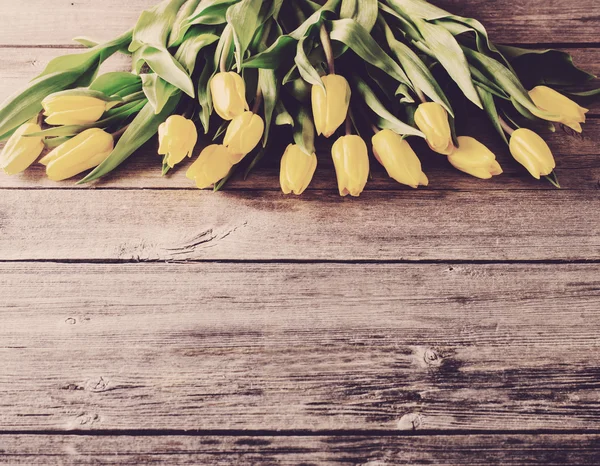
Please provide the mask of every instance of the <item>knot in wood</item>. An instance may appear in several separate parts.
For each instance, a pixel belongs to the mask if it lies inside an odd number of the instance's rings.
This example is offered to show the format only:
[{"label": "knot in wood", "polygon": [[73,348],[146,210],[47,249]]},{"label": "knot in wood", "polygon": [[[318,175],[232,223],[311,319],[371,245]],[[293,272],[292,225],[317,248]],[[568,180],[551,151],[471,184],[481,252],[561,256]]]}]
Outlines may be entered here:
[{"label": "knot in wood", "polygon": [[439,354],[439,353],[432,349],[427,349],[424,354],[423,358],[425,362],[428,366],[432,366],[436,367],[441,365],[443,359],[442,358]]}]

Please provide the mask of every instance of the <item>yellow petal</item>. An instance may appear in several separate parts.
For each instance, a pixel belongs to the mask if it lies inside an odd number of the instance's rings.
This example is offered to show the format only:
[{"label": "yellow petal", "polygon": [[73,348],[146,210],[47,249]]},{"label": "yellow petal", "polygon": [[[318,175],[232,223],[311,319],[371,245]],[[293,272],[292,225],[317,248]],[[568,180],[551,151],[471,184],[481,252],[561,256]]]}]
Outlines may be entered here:
[{"label": "yellow petal", "polygon": [[440,104],[433,102],[420,104],[415,114],[415,122],[420,130],[425,134],[427,142],[431,149],[436,152],[445,155],[449,155],[455,148],[452,139],[452,135],[447,112]]},{"label": "yellow petal", "polygon": [[459,146],[448,157],[449,162],[457,169],[480,179],[489,179],[493,176],[501,174],[502,170],[499,164],[496,160],[496,156],[484,145],[472,137],[467,137],[463,136],[458,138]]},{"label": "yellow petal", "polygon": [[427,178],[422,171],[421,162],[406,140],[399,135],[388,129],[384,129],[376,134],[372,140],[374,153],[377,159],[385,168],[389,176],[400,183],[416,188],[420,185],[424,179],[428,185]]},{"label": "yellow petal", "polygon": [[40,132],[41,129],[39,125],[32,123],[26,123],[17,129],[17,131],[10,137],[0,155],[0,167],[9,175],[20,173],[27,169],[40,155],[44,149],[43,139],[40,137],[27,137],[24,135]]},{"label": "yellow petal", "polygon": [[541,115],[537,115],[550,121],[559,122],[573,129],[578,132],[582,132],[581,123],[585,123],[586,119],[585,115],[589,110],[580,106],[575,102],[551,88],[544,86],[537,86],[529,92],[530,97],[538,108],[548,113],[555,115],[555,117],[550,117]]},{"label": "yellow petal", "polygon": [[332,156],[338,181],[338,188],[341,196],[345,196],[349,194],[356,197],[360,195],[367,183],[369,171],[369,160],[367,147],[363,139],[355,135],[350,135],[339,138],[333,146],[332,151]]},{"label": "yellow petal", "polygon": [[260,116],[248,111],[234,118],[229,125],[224,140],[224,144],[232,155],[232,163],[237,164],[259,144],[264,132],[264,121]]},{"label": "yellow petal", "polygon": [[204,149],[196,161],[191,165],[186,174],[187,178],[195,181],[198,188],[203,189],[210,187],[227,176],[233,165],[231,162],[231,154],[225,146],[221,145],[211,145]]},{"label": "yellow petal", "polygon": [[313,115],[318,135],[322,134],[326,137],[330,137],[346,121],[351,95],[351,90],[347,80],[343,77],[339,75],[330,75],[322,77],[322,79],[325,89],[318,85],[313,86],[312,93],[312,97]]},{"label": "yellow petal", "polygon": [[315,154],[307,154],[297,145],[290,144],[287,148],[281,160],[280,181],[281,187],[284,194],[288,194],[292,193],[299,195],[305,191],[310,183],[313,177],[317,167],[317,158]]},{"label": "yellow petal", "polygon": [[87,170],[96,167],[109,156],[114,147],[114,139],[111,135],[100,129],[95,128],[84,131],[60,146],[56,148],[46,156],[39,161],[46,166],[46,173],[51,180],[60,181],[70,178]]},{"label": "yellow petal", "polygon": [[527,169],[534,178],[538,179],[542,176],[549,175],[554,169],[556,165],[554,158],[550,149],[546,142],[536,133],[526,128],[522,128],[515,131],[512,135],[510,141],[510,150],[513,157]]}]

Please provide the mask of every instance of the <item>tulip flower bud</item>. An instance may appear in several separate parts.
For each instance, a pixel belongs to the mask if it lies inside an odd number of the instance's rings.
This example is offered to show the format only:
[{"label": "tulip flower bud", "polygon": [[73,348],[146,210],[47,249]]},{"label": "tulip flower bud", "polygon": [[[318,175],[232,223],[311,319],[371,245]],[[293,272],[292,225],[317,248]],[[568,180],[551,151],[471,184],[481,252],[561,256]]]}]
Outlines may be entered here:
[{"label": "tulip flower bud", "polygon": [[360,195],[366,185],[369,173],[369,159],[367,147],[363,139],[356,135],[347,135],[339,138],[332,147],[332,155],[337,176],[339,192],[341,196],[345,196],[349,195],[356,197]]},{"label": "tulip flower bud", "polygon": [[32,123],[27,123],[19,127],[15,133],[10,137],[0,155],[0,166],[7,174],[11,175],[23,172],[26,169],[38,158],[44,149],[43,137],[27,137],[26,135],[42,131],[38,124]]},{"label": "tulip flower bud", "polygon": [[589,110],[581,107],[575,102],[551,88],[544,86],[537,86],[529,92],[530,97],[538,108],[550,114],[556,115],[556,118],[548,118],[548,120],[561,123],[580,133],[582,132],[581,123],[585,123],[586,119],[586,114]]},{"label": "tulip flower bud", "polygon": [[98,128],[95,128],[84,131],[58,147],[40,160],[40,163],[46,166],[46,172],[49,178],[54,181],[60,181],[65,180],[85,171],[100,165],[110,154],[113,150],[114,146],[114,140],[112,135]]},{"label": "tulip flower bud", "polygon": [[420,130],[424,133],[428,144],[433,151],[445,155],[449,155],[455,149],[448,118],[448,114],[444,107],[437,103],[433,102],[420,104],[415,114],[415,122]]},{"label": "tulip flower bud", "polygon": [[338,75],[329,75],[322,78],[325,89],[317,84],[312,87],[312,101],[313,113],[316,130],[318,135],[323,135],[327,138],[333,135],[338,128],[345,122],[349,107],[351,95],[351,90],[347,80],[343,77]]},{"label": "tulip flower bud", "polygon": [[510,141],[510,151],[514,158],[527,169],[534,178],[538,179],[542,176],[549,175],[554,169],[556,165],[554,158],[550,149],[545,141],[536,133],[526,128],[522,128],[516,130],[512,135]]},{"label": "tulip flower bud", "polygon": [[282,190],[286,195],[292,193],[299,195],[303,193],[311,182],[317,167],[317,159],[316,154],[308,154],[301,149],[299,145],[290,144],[286,149],[281,161],[280,182]]},{"label": "tulip flower bud", "polygon": [[42,101],[42,105],[44,109],[46,118],[46,123],[50,125],[83,125],[93,123],[99,120],[107,109],[107,102],[94,97],[70,95],[61,95],[60,93],[49,96]]},{"label": "tulip flower bud", "polygon": [[234,72],[222,72],[215,75],[210,82],[210,86],[214,108],[218,115],[224,120],[229,121],[250,109],[246,99],[246,87],[243,78],[238,74]]},{"label": "tulip flower bud", "polygon": [[458,137],[459,147],[451,154],[448,157],[449,162],[457,169],[480,179],[489,179],[493,176],[502,174],[503,170],[496,160],[496,156],[484,145],[475,139],[470,137]]},{"label": "tulip flower bud", "polygon": [[229,150],[232,156],[232,163],[237,164],[258,145],[263,135],[265,126],[263,119],[258,115],[248,111],[234,118],[229,125],[224,140],[224,144]]},{"label": "tulip flower bud", "polygon": [[207,147],[203,150],[198,158],[189,168],[186,175],[188,179],[195,181],[198,188],[203,189],[208,188],[226,177],[233,166],[231,159],[231,154],[225,146],[221,145],[212,145]]},{"label": "tulip flower bud", "polygon": [[376,134],[372,139],[373,151],[376,158],[385,168],[389,176],[400,183],[416,188],[420,185],[427,186],[429,183],[427,176],[423,173],[421,163],[419,159],[407,141],[403,139],[400,135],[388,129],[384,129]]},{"label": "tulip flower bud", "polygon": [[167,156],[166,160],[169,167],[173,168],[177,164],[181,162],[186,156],[190,158],[198,139],[198,133],[195,125],[192,120],[187,119],[180,115],[172,115],[163,123],[159,127],[158,133],[159,137],[159,145],[158,154]]}]

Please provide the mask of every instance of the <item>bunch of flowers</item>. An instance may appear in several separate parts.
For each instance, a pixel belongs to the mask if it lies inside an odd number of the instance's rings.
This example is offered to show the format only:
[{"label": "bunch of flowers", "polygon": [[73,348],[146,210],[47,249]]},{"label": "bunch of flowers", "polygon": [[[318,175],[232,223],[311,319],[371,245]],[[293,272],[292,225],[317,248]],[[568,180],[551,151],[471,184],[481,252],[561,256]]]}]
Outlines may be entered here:
[{"label": "bunch of flowers", "polygon": [[[512,155],[535,179],[545,176],[557,185],[553,152],[535,130],[559,123],[581,133],[587,110],[575,102],[596,95],[598,91],[572,92],[577,86],[595,77],[575,67],[567,53],[551,50],[529,50],[495,45],[480,22],[454,15],[422,0],[166,0],[142,14],[134,28],[111,42],[100,44],[88,39],[75,39],[87,48],[81,53],[56,58],[24,91],[8,99],[0,110],[0,140],[8,140],[0,156],[0,166],[7,174],[21,173],[40,158],[50,179],[60,181],[92,169],[80,182],[90,182],[108,174],[157,133],[164,175],[192,154],[200,138],[205,146],[186,174],[198,187],[219,189],[242,164],[248,174],[265,155],[275,126],[291,126],[289,144],[281,158],[280,182],[283,193],[301,194],[308,187],[318,166],[315,137],[333,138],[332,154],[340,195],[360,196],[368,180],[370,170],[369,139],[374,157],[395,181],[415,188],[428,185],[428,179],[407,138],[423,138],[434,152],[441,154],[457,169],[484,180],[503,172],[493,153],[476,139],[455,134],[455,107],[468,101],[472,111],[483,111],[511,150]],[[114,72],[98,75],[100,64],[117,52],[131,55],[132,72]]]}]

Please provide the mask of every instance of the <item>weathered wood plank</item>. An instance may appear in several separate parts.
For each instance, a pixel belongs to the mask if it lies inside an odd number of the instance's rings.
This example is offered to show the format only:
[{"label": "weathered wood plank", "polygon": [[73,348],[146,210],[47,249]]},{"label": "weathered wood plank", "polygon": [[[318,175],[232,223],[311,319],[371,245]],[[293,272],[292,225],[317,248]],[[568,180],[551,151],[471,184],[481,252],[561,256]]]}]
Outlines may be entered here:
[{"label": "weathered wood plank", "polygon": [[18,263],[0,265],[0,322],[0,424],[5,430],[144,429],[403,430],[419,429],[464,430],[597,429],[600,421],[599,370],[592,353],[600,343],[600,278],[597,265],[525,265],[213,264],[113,265]]},{"label": "weathered wood plank", "polygon": [[0,436],[0,463],[12,466],[57,464],[81,466],[103,464],[133,465],[148,464],[193,465],[205,464],[236,465],[380,465],[398,464],[452,466],[520,465],[524,464],[552,466],[595,464],[600,453],[600,435],[550,435],[535,435],[403,436],[376,437],[372,436],[292,436],[229,437],[225,436],[172,436],[158,437],[136,436],[70,436],[64,437],[27,435],[12,437]]},{"label": "weathered wood plank", "polygon": [[[157,0],[131,0],[126,2],[115,0],[81,0],[74,2],[67,0],[29,0],[20,4],[4,2],[1,12],[3,21],[10,26],[0,29],[0,45],[57,45],[70,44],[73,37],[84,35],[104,40],[108,40],[132,27],[143,10],[156,4]],[[449,10],[453,13],[477,18],[486,26],[494,41],[509,43],[549,43],[558,41],[562,43],[598,43],[599,10],[596,0],[579,0],[570,4],[567,9],[561,0],[523,0],[517,6],[512,0],[499,0],[492,2],[485,0],[439,0],[434,3]]]},{"label": "weathered wood plank", "polygon": [[0,260],[70,259],[75,260],[265,260],[273,259],[314,260],[600,260],[600,226],[597,215],[600,191],[491,191],[469,192],[430,191],[406,192],[366,192],[360,200],[344,198],[333,192],[313,191],[300,198],[288,197],[276,192],[252,191],[214,193],[197,191],[91,190],[87,191],[4,190],[0,199]]}]

